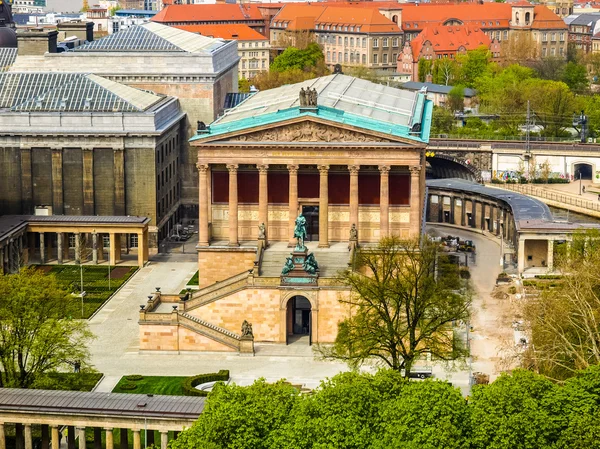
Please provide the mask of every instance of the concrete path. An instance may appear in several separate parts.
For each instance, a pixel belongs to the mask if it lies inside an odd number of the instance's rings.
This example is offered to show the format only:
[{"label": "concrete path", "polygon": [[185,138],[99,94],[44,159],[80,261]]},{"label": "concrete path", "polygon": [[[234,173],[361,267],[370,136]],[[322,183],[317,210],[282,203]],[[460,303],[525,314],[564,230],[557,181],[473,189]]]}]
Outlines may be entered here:
[{"label": "concrete path", "polygon": [[105,376],[96,391],[111,391],[121,376],[129,374],[158,375],[192,375],[229,369],[234,382],[245,386],[261,376],[272,382],[284,378],[311,388],[317,387],[321,380],[348,369],[345,364],[319,361],[313,357],[311,348],[307,345],[291,345],[287,348],[279,345],[257,345],[257,356],[247,357],[225,353],[139,353],[139,338],[138,319],[139,305],[147,302],[147,297],[159,286],[164,293],[179,292],[197,270],[197,262],[188,262],[188,254],[162,256],[170,261],[157,263],[153,262],[138,271],[130,280],[90,321],[90,328],[98,338],[91,344],[92,364]]}]

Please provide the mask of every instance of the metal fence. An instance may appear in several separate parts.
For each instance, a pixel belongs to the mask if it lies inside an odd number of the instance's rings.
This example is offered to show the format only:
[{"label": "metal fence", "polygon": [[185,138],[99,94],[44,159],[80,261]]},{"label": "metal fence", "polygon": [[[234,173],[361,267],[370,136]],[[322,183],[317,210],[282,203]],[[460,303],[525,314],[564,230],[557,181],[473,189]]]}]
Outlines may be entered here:
[{"label": "metal fence", "polygon": [[600,201],[597,202],[573,196],[550,191],[528,184],[492,184],[491,187],[498,187],[513,191],[532,196],[549,200],[564,204],[600,212]]}]

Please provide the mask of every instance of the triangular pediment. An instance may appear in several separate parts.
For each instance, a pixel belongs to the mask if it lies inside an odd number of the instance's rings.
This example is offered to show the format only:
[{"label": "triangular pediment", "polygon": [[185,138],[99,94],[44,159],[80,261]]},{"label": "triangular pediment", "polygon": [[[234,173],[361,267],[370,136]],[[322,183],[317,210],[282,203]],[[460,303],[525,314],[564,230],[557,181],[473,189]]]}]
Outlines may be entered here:
[{"label": "triangular pediment", "polygon": [[317,119],[310,117],[303,118],[290,121],[276,123],[256,128],[249,128],[216,136],[212,139],[202,139],[194,142],[194,145],[200,145],[204,142],[247,142],[258,143],[262,142],[285,143],[300,143],[304,142],[311,143],[400,143],[412,146],[421,146],[419,142],[379,132]]}]

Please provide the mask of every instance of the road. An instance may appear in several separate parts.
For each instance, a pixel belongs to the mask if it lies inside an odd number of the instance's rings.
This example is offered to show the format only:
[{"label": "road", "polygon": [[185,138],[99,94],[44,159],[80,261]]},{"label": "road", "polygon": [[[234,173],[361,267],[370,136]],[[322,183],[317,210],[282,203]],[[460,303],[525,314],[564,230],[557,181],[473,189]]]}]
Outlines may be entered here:
[{"label": "road", "polygon": [[[481,372],[490,375],[490,381],[496,378],[504,367],[504,353],[513,349],[514,335],[512,327],[512,307],[507,299],[497,299],[492,296],[496,278],[502,270],[500,266],[500,245],[499,240],[492,237],[487,237],[481,234],[452,227],[433,225],[427,225],[427,231],[430,235],[439,236],[453,235],[465,239],[473,240],[476,246],[476,254],[468,259],[474,293],[470,325],[473,329],[469,334],[471,353],[470,367],[472,372]],[[465,395],[468,391],[469,377],[469,367],[467,366],[455,372],[445,373],[442,367],[435,367],[434,372],[437,378],[446,378],[461,389]]]}]

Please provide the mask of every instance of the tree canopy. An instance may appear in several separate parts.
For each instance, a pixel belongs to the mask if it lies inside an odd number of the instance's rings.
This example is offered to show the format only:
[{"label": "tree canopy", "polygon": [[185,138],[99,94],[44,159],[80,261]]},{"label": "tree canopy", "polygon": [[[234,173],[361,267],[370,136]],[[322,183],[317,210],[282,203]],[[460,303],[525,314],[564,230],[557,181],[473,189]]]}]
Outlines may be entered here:
[{"label": "tree canopy", "polygon": [[292,69],[309,70],[317,66],[318,63],[324,61],[324,57],[321,48],[318,44],[313,42],[309,44],[305,49],[301,49],[294,47],[289,47],[274,59],[270,66],[270,70],[276,72],[283,72]]},{"label": "tree canopy", "polygon": [[377,247],[359,250],[356,257],[356,271],[348,271],[341,275],[341,281],[351,288],[350,296],[339,299],[342,304],[353,312],[340,323],[334,345],[319,348],[325,358],[347,361],[354,368],[368,361],[376,360],[395,370],[405,369],[407,377],[415,361],[422,356],[429,354],[443,360],[455,360],[463,358],[467,351],[455,340],[452,325],[456,321],[467,320],[469,316],[470,296],[467,281],[461,279],[458,266],[447,262],[436,243],[425,240],[401,240],[396,237],[381,239]]},{"label": "tree canopy", "polygon": [[28,268],[17,274],[0,276],[0,387],[30,387],[39,375],[50,371],[71,370],[71,365],[76,362],[82,366],[86,365],[89,358],[87,346],[92,337],[86,322],[63,317],[76,314],[77,304],[65,291],[61,290],[53,276],[47,276],[34,268]]}]

